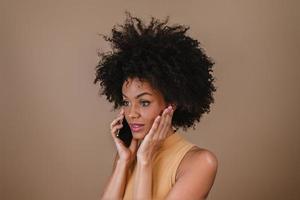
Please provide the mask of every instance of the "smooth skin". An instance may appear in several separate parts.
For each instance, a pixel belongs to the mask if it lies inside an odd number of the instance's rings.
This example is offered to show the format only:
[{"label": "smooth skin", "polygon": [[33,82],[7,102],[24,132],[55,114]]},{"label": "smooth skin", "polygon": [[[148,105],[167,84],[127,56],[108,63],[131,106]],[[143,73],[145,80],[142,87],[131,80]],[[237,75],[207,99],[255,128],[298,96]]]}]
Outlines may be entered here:
[{"label": "smooth skin", "polygon": [[[124,194],[125,189],[128,176],[134,164],[137,168],[136,177],[134,181],[134,186],[133,199],[139,199],[148,200],[152,199],[152,177],[153,161],[159,148],[165,139],[174,133],[171,122],[174,110],[176,109],[176,106],[167,106],[161,94],[153,89],[149,83],[133,78],[126,81],[123,85],[122,89],[124,100],[124,104],[117,118],[111,124],[111,133],[117,149],[117,153],[114,163],[113,172],[103,192],[102,199],[122,199]],[[218,166],[218,162],[216,157],[212,152],[195,146],[187,152],[177,170],[176,177],[176,183],[167,195],[166,199],[175,199],[198,200],[206,199],[214,182]],[[122,141],[115,136],[122,127],[122,121],[125,117],[129,123],[139,123],[144,125],[142,130],[137,132],[133,132],[133,138],[130,147],[126,148]],[[164,110],[161,116],[158,115]]]}]

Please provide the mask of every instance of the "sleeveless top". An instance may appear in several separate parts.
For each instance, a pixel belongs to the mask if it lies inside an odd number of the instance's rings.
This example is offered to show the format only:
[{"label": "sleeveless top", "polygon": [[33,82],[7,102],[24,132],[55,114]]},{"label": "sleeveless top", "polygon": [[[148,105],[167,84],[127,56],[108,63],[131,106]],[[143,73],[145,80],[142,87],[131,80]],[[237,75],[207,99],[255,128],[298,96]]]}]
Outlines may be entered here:
[{"label": "sleeveless top", "polygon": [[[167,137],[160,148],[158,150],[156,157],[155,156],[152,172],[152,199],[156,200],[165,199],[168,193],[172,188],[175,184],[176,172],[179,165],[184,156],[195,144],[191,143],[184,138],[176,132],[175,133]],[[133,173],[129,173],[125,190],[123,200],[133,200],[133,187],[135,178],[136,170],[136,164],[132,172]]]}]

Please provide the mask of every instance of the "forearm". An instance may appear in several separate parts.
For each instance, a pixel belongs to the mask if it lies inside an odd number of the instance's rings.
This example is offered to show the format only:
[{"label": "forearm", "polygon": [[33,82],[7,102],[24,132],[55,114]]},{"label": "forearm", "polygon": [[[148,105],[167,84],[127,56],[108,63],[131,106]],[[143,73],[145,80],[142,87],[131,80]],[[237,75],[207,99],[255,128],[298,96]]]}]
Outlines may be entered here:
[{"label": "forearm", "polygon": [[122,199],[123,197],[126,184],[127,175],[128,173],[129,167],[128,163],[117,161],[115,169],[107,184],[107,185],[104,190],[103,194],[101,198],[102,200],[109,199],[116,199],[114,200]]},{"label": "forearm", "polygon": [[133,199],[137,199],[138,200],[142,199],[145,200],[151,200],[152,198],[152,163],[143,163],[137,162],[137,172],[135,177],[134,190]]}]

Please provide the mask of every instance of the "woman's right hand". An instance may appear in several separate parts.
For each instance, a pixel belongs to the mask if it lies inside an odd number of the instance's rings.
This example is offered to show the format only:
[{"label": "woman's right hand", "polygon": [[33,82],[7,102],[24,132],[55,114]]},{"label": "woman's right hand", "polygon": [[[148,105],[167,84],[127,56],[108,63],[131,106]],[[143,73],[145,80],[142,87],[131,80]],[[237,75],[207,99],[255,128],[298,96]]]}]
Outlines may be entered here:
[{"label": "woman's right hand", "polygon": [[130,146],[127,148],[123,142],[122,140],[117,137],[117,134],[119,131],[123,126],[122,122],[124,118],[124,111],[122,108],[117,118],[113,120],[110,126],[111,132],[111,134],[115,143],[117,150],[119,159],[117,160],[123,162],[129,165],[131,165],[135,159],[138,145],[138,141],[132,138],[132,140]]}]

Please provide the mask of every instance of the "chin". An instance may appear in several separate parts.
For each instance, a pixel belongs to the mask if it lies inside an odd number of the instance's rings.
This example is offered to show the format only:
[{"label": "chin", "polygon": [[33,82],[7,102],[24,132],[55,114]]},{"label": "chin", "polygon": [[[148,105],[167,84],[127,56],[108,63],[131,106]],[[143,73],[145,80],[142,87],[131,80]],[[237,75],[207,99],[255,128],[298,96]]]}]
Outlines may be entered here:
[{"label": "chin", "polygon": [[149,128],[150,127],[146,125],[140,130],[135,132],[135,131],[131,129],[133,138],[137,140],[141,140],[144,139],[148,132],[150,131],[151,127]]},{"label": "chin", "polygon": [[147,134],[146,132],[135,132],[137,133],[133,133],[133,138],[137,140],[141,140],[144,139]]}]

